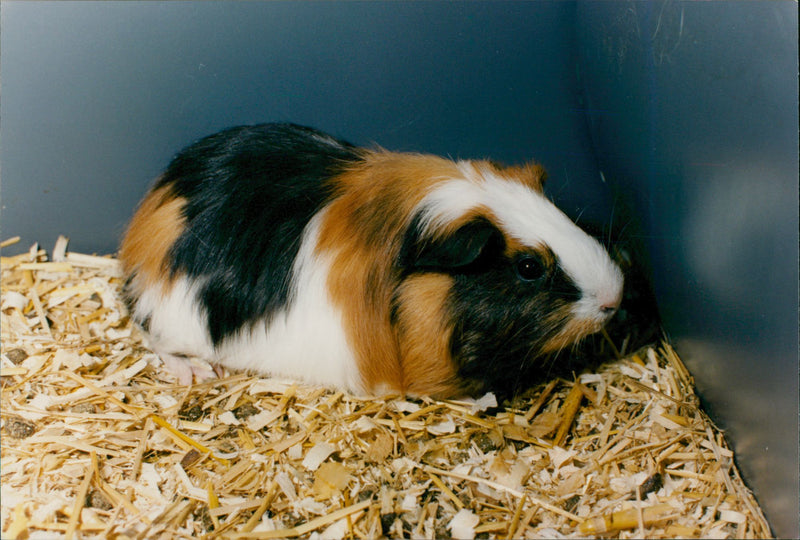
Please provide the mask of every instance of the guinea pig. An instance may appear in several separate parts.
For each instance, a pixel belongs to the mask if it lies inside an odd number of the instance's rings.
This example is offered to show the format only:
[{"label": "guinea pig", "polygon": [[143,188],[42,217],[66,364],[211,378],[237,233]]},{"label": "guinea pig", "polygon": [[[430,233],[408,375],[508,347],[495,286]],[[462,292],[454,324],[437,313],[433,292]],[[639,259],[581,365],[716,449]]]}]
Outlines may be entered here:
[{"label": "guinea pig", "polygon": [[538,164],[505,167],[490,161],[456,161],[428,155],[360,148],[313,129],[292,124],[276,123],[230,128],[202,139],[178,153],[138,206],[118,251],[125,275],[123,294],[133,320],[144,330],[154,351],[183,383],[192,383],[191,358],[201,358],[213,364],[334,387],[362,395],[394,394],[442,398],[474,396],[518,386],[517,375],[546,355],[574,344],[603,327],[621,304],[623,274],[599,242],[576,226],[543,193],[544,171]]}]

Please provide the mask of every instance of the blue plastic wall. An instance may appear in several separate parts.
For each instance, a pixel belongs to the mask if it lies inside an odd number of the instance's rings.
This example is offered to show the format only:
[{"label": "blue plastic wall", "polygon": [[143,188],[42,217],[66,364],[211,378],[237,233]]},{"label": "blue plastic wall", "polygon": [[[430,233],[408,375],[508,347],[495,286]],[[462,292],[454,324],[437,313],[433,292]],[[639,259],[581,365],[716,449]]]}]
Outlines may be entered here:
[{"label": "blue plastic wall", "polygon": [[629,219],[650,251],[656,290],[668,332],[692,370],[713,414],[728,431],[745,472],[778,535],[798,537],[797,178],[797,8],[795,2],[555,2],[364,2],[1,2],[0,7],[0,237],[23,236],[17,252],[37,241],[49,249],[59,233],[71,237],[72,250],[112,253],[137,200],[176,151],[196,138],[233,124],[287,120],[315,126],[358,143],[470,158],[489,157],[512,163],[534,158],[550,169],[549,194],[569,213],[587,223]]},{"label": "blue plastic wall", "polygon": [[576,21],[580,72],[593,146],[599,167],[615,186],[618,196],[641,223],[653,270],[654,284],[666,330],[696,379],[707,407],[735,445],[741,470],[757,494],[777,534],[798,538],[798,59],[796,2],[584,2],[578,4]]},{"label": "blue plastic wall", "polygon": [[487,157],[513,162],[536,158],[550,169],[554,194],[573,210],[588,207],[588,215],[603,216],[608,205],[607,190],[598,177],[582,110],[577,106],[578,89],[574,58],[574,3],[515,3],[197,2],[3,2],[2,7],[2,110],[3,236],[22,235],[25,244],[36,240],[50,246],[58,233],[70,235],[72,249],[112,252],[137,199],[175,152],[196,138],[233,124],[286,120],[312,125],[360,144],[378,143],[389,149],[423,151],[466,158]]}]

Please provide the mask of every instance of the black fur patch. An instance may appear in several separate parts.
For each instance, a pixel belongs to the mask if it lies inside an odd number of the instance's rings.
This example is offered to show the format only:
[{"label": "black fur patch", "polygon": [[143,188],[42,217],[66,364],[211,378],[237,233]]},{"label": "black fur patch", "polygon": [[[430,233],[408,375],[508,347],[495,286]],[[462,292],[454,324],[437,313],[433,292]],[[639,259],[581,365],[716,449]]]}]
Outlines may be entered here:
[{"label": "black fur patch", "polygon": [[515,271],[515,261],[501,255],[480,272],[469,274],[454,274],[455,282],[448,307],[456,324],[451,341],[451,353],[460,377],[466,381],[466,387],[476,394],[492,391],[502,400],[548,376],[541,362],[541,347],[558,332],[566,321],[553,322],[550,318],[554,310],[569,305],[580,297],[579,289],[557,265],[551,265],[541,279],[530,281],[521,280]]},{"label": "black fur patch", "polygon": [[466,271],[479,269],[481,263],[487,260],[491,261],[501,253],[504,245],[502,234],[491,222],[485,219],[477,218],[466,223],[451,234],[441,238],[432,239],[424,237],[419,218],[417,215],[406,232],[399,259],[399,264],[405,273],[423,270],[429,271],[440,270],[448,272],[457,270]]},{"label": "black fur patch", "polygon": [[[541,347],[561,329],[564,322],[554,324],[550,319],[553,310],[577,301],[581,292],[562,269],[551,262],[558,260],[551,252],[545,261],[535,250],[510,257],[505,254],[505,243],[502,233],[489,220],[478,218],[469,222],[450,235],[431,241],[423,237],[418,218],[413,221],[406,234],[399,258],[400,273],[404,276],[420,272],[440,272],[453,276],[454,283],[447,307],[450,318],[456,322],[450,345],[451,353],[466,392],[477,396],[491,390],[502,400],[548,376],[540,354]],[[515,265],[522,255],[539,258],[546,271],[540,279],[529,281],[520,278]],[[397,305],[393,305],[392,318],[394,322]]]},{"label": "black fur patch", "polygon": [[[457,273],[463,275],[486,272],[501,255],[504,248],[504,240],[501,232],[488,220],[479,218],[470,221],[448,236],[434,239],[427,238],[424,233],[419,215],[413,219],[405,234],[396,265],[396,269],[401,280],[413,274],[424,272],[437,272],[451,274]],[[390,312],[390,321],[394,324],[397,319],[398,301],[394,297]]]},{"label": "black fur patch", "polygon": [[170,185],[174,195],[188,200],[183,210],[187,226],[170,251],[171,272],[206,281],[199,295],[207,315],[210,335],[215,346],[247,324],[274,313],[289,302],[292,266],[298,253],[304,228],[330,195],[327,180],[345,165],[359,158],[355,147],[343,141],[336,141],[316,130],[291,124],[263,124],[230,128],[200,140],[178,154],[156,186]]}]

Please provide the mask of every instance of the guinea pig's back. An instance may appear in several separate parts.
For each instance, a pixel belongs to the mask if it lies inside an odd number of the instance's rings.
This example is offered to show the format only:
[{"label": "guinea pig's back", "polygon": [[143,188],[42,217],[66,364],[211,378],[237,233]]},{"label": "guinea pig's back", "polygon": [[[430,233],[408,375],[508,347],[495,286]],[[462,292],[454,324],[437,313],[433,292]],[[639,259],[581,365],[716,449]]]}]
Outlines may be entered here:
[{"label": "guinea pig's back", "polygon": [[127,279],[123,293],[134,319],[149,333],[153,347],[161,354],[211,358],[232,347],[231,357],[247,356],[244,349],[261,346],[253,341],[269,340],[262,332],[250,332],[254,325],[266,328],[278,315],[278,325],[287,324],[285,310],[293,294],[305,294],[296,263],[306,236],[314,234],[309,225],[330,196],[330,177],[359,157],[356,148],[315,130],[290,124],[268,124],[232,128],[197,141],[177,155],[139,206],[121,243],[120,256]]}]

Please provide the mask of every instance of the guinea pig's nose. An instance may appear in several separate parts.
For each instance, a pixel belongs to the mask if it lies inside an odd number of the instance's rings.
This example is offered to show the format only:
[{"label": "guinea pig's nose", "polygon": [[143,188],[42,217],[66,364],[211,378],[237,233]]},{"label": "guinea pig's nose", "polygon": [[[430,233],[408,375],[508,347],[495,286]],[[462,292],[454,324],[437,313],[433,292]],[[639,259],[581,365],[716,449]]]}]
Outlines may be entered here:
[{"label": "guinea pig's nose", "polygon": [[619,294],[609,298],[600,298],[600,303],[599,310],[605,317],[610,318],[616,312],[620,305],[621,301],[621,294]]},{"label": "guinea pig's nose", "polygon": [[612,316],[616,311],[618,308],[618,304],[616,303],[612,303],[614,304],[605,304],[599,307],[602,314],[608,317]]}]

